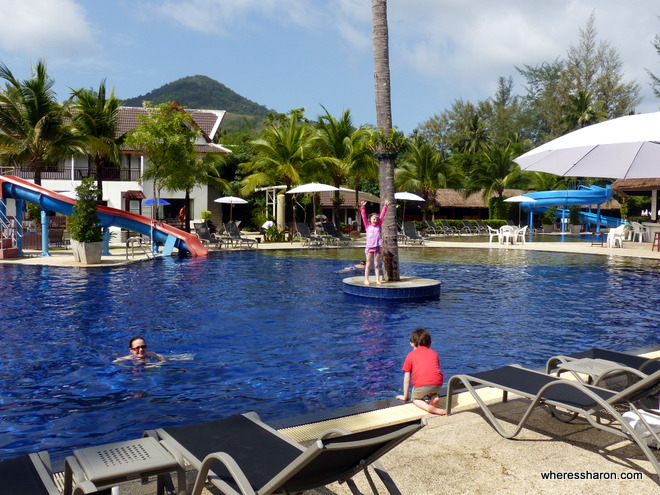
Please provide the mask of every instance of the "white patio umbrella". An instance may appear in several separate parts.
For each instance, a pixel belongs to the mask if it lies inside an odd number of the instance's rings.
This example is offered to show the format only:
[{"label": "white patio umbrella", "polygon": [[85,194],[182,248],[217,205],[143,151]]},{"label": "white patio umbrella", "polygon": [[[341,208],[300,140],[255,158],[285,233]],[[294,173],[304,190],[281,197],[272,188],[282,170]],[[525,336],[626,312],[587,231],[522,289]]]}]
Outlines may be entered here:
[{"label": "white patio umbrella", "polygon": [[411,201],[418,201],[423,202],[426,200],[425,199],[413,193],[407,192],[396,192],[394,196],[396,200]]},{"label": "white patio umbrella", "polygon": [[[295,194],[299,193],[304,194],[311,194],[319,192],[328,191],[335,191],[340,189],[331,185],[320,183],[308,183],[293,188],[286,192],[286,194]],[[316,217],[315,208],[315,201],[312,201],[313,210],[313,214],[314,218]]]},{"label": "white patio umbrella", "polygon": [[233,215],[233,204],[246,204],[249,202],[243,198],[231,196],[227,196],[218,198],[214,202],[225,204],[230,204],[230,222],[232,221]]},{"label": "white patio umbrella", "polygon": [[520,195],[516,195],[518,196],[513,196],[508,198],[503,201],[506,202],[512,202],[519,203],[519,220],[518,224],[520,225],[521,221],[521,204],[527,202],[534,202],[537,200],[528,196]]},{"label": "white patio umbrella", "polygon": [[403,200],[402,223],[405,219],[406,200],[407,201],[425,202],[424,198],[421,197],[413,193],[407,192],[396,192],[394,196],[396,200]]},{"label": "white patio umbrella", "polygon": [[293,188],[286,192],[287,194],[306,193],[313,193],[325,191],[334,191],[339,189],[331,185],[320,183],[308,183]]},{"label": "white patio umbrella", "polygon": [[555,139],[524,154],[514,160],[524,171],[539,171],[563,176],[619,178],[660,178],[660,112],[626,116],[585,127]]}]

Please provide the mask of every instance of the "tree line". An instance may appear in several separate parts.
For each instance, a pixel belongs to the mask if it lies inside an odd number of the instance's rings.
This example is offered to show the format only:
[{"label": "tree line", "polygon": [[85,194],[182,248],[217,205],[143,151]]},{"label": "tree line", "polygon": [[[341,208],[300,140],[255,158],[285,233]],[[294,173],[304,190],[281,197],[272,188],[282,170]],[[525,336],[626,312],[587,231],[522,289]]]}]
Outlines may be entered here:
[{"label": "tree line", "polygon": [[[35,183],[41,184],[41,172],[73,155],[88,156],[98,169],[97,186],[102,191],[102,167],[119,165],[122,145],[139,150],[150,158],[145,176],[159,187],[189,192],[199,184],[211,184],[223,193],[249,197],[254,206],[251,224],[259,225],[267,216],[264,200],[253,194],[257,188],[278,185],[289,188],[308,182],[321,182],[379,194],[377,152],[385,148],[396,154],[394,174],[396,190],[415,191],[427,200],[421,210],[425,217],[439,208],[434,195],[439,188],[453,188],[467,195],[480,191],[488,202],[490,218],[504,218],[509,205],[503,203],[504,189],[547,190],[567,187],[565,178],[536,172],[522,172],[513,159],[539,144],[584,126],[633,113],[640,100],[640,84],[625,80],[620,55],[609,43],[598,41],[593,14],[564,58],[534,66],[524,65],[515,69],[526,80],[525,94],[515,94],[511,77],[500,77],[494,96],[478,102],[456,100],[450,107],[422,122],[408,137],[394,130],[387,136],[371,125],[355,125],[348,109],[337,117],[327,111],[313,118],[306,117],[304,109],[294,109],[284,114],[270,113],[259,129],[249,125],[218,134],[217,141],[233,151],[230,155],[196,156],[193,146],[198,132],[190,123],[190,116],[166,104],[150,105],[139,126],[127,135],[117,136],[117,113],[121,103],[102,80],[98,89],[73,89],[68,100],[58,103],[44,60],[34,66],[30,79],[19,81],[5,65],[0,63],[0,77],[6,82],[0,92],[0,164],[15,166],[29,165],[34,172]],[[335,220],[342,200],[337,192],[333,200],[333,216]],[[659,80],[650,73],[656,94],[660,93]],[[660,55],[660,36],[653,44]],[[598,179],[582,178],[593,183],[603,183]],[[287,218],[295,218],[293,208]]]}]

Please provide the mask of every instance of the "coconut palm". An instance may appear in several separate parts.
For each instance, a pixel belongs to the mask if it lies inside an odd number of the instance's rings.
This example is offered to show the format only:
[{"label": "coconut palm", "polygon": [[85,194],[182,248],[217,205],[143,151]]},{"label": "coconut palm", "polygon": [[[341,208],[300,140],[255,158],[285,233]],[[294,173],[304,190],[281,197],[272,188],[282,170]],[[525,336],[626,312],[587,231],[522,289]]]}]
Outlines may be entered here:
[{"label": "coconut palm", "polygon": [[513,160],[517,155],[510,145],[502,146],[492,145],[487,148],[483,155],[485,159],[478,163],[472,171],[469,178],[469,185],[466,191],[470,194],[482,190],[484,199],[487,199],[494,195],[498,197],[503,197],[504,189],[511,188],[524,187],[526,184],[526,179],[518,166]]},{"label": "coconut palm", "polygon": [[[290,113],[289,118],[273,119],[261,133],[260,137],[250,142],[255,154],[253,160],[240,164],[240,170],[246,175],[241,182],[241,193],[244,197],[250,194],[258,187],[279,185],[284,184],[287,190],[302,183],[312,175],[315,168],[323,162],[318,157],[315,145],[315,138],[303,116],[301,110],[295,110]],[[291,208],[290,217],[295,222],[295,209]]]},{"label": "coconut palm", "polygon": [[422,209],[422,213],[425,221],[427,211],[435,207],[435,199],[437,188],[448,188],[459,189],[463,187],[463,174],[454,168],[448,160],[443,160],[439,152],[432,147],[423,137],[418,135],[411,142],[401,161],[395,170],[395,184],[399,190],[419,192],[426,202]]},{"label": "coconut palm", "polygon": [[[389,58],[389,42],[387,18],[387,0],[372,0],[372,19],[373,41],[374,73],[376,100],[377,131],[383,136],[390,136],[392,129],[391,96]],[[383,240],[383,256],[386,279],[390,281],[400,281],[397,236],[397,227],[394,215],[386,215],[382,226]],[[379,150],[377,154],[379,161],[379,182],[381,198],[394,204],[394,178],[395,150]]]},{"label": "coconut palm", "polygon": [[607,119],[607,114],[602,109],[604,101],[594,101],[593,94],[589,91],[580,90],[575,94],[569,95],[569,103],[563,107],[565,114],[564,121],[567,126],[567,131],[572,131],[581,128],[603,121]]},{"label": "coconut palm", "polygon": [[[513,160],[518,155],[510,143],[505,146],[491,145],[483,153],[483,160],[479,161],[471,171],[468,180],[468,186],[465,190],[466,196],[481,190],[485,202],[489,202],[490,218],[498,218],[493,214],[497,214],[503,200],[504,189],[511,188],[524,188],[527,184],[526,176],[521,171],[519,167]],[[495,209],[492,205],[493,201],[498,205]],[[491,200],[494,195],[495,199]]]},{"label": "coconut palm", "polygon": [[275,120],[261,132],[260,137],[250,142],[255,154],[252,161],[241,164],[241,169],[246,175],[242,182],[241,194],[246,195],[251,193],[258,187],[284,184],[289,189],[294,186],[302,183],[306,175],[310,173],[313,165],[319,163],[314,141],[314,137],[306,122],[302,117],[302,111],[294,110],[285,121]]},{"label": "coconut palm", "polygon": [[[367,175],[373,176],[373,172],[377,172],[377,167],[367,144],[369,133],[366,129],[356,129],[352,122],[350,110],[346,110],[338,120],[326,110],[326,114],[319,117],[317,127],[317,139],[316,143],[323,165],[323,174],[334,186],[338,188],[345,184],[348,177],[359,177]],[[341,203],[340,191],[336,190],[334,194],[332,220],[336,223],[337,210]],[[358,189],[356,185],[356,206],[358,203]]]},{"label": "coconut palm", "polygon": [[21,166],[28,164],[34,173],[34,183],[40,185],[43,171],[49,166],[56,166],[60,160],[82,150],[80,140],[71,133],[70,126],[65,123],[65,107],[57,101],[53,88],[54,82],[47,74],[45,61],[41,60],[33,67],[30,79],[22,81],[17,79],[6,65],[0,63],[0,77],[6,81],[6,86],[0,90],[0,159],[4,165]]},{"label": "coconut palm", "polygon": [[73,126],[76,133],[85,139],[85,149],[95,165],[96,173],[97,188],[102,194],[103,174],[104,168],[112,164],[119,165],[121,158],[120,146],[123,141],[123,136],[117,136],[118,114],[121,101],[115,97],[113,89],[106,98],[106,91],[105,80],[101,80],[98,91],[87,89],[73,90],[73,100],[71,105]]}]

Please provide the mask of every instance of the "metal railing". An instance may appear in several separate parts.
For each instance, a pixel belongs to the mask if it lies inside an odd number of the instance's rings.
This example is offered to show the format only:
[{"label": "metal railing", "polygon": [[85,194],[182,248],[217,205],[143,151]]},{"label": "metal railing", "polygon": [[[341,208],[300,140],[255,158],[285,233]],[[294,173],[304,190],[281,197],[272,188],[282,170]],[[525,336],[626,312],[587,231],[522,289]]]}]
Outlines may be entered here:
[{"label": "metal railing", "polygon": [[4,199],[0,198],[0,205],[2,205],[2,208],[0,208],[0,238],[12,238],[12,247],[17,247],[17,238],[22,237],[22,233],[18,227],[17,221],[13,218],[7,217],[5,213],[6,209],[6,204]]},{"label": "metal railing", "polygon": [[[140,180],[140,171],[135,169],[119,169],[115,167],[104,167],[101,172],[102,181],[107,181],[134,182]],[[72,172],[70,168],[64,168],[62,169],[46,169],[41,172],[41,176],[42,180],[72,180]],[[33,180],[35,175],[33,170],[28,167],[4,167],[2,171],[2,175],[13,175],[28,180]],[[88,177],[97,178],[96,168],[88,169],[86,168],[82,169],[75,168],[73,171],[74,180],[81,180]]]},{"label": "metal railing", "polygon": [[[132,237],[129,237],[126,242],[126,259],[129,260],[129,248],[130,246],[132,258],[135,258],[135,251],[136,245],[141,250],[143,255],[145,255],[147,259],[154,259],[154,254],[150,251],[151,243],[151,239],[145,236],[136,236]],[[148,248],[145,247],[145,242],[146,244]]]}]

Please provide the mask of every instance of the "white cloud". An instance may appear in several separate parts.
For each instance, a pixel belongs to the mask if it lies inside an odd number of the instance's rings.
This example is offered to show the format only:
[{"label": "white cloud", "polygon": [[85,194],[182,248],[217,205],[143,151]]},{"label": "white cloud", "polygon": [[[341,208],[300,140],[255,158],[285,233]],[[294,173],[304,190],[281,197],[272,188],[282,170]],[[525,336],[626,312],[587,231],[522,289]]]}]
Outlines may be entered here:
[{"label": "white cloud", "polygon": [[639,0],[633,8],[617,0],[548,0],[541,2],[510,0],[467,2],[460,0],[408,0],[389,2],[390,54],[393,64],[417,73],[422,78],[440,83],[451,80],[455,87],[480,87],[484,98],[490,96],[499,76],[517,76],[516,66],[533,65],[564,58],[569,46],[578,42],[580,29],[584,28],[590,14],[594,13],[599,41],[608,42],[621,56],[625,79],[638,81],[643,87],[648,86],[648,78],[643,67],[657,70],[659,58],[651,46],[651,41],[660,30],[660,6],[657,1]]},{"label": "white cloud", "polygon": [[273,23],[292,24],[309,27],[319,22],[322,10],[319,5],[308,0],[171,0],[166,0],[151,4],[153,8],[163,15],[196,31],[224,35],[230,33],[237,25],[241,26],[250,23],[250,18],[257,16],[271,19]]},{"label": "white cloud", "polygon": [[0,0],[0,17],[3,21],[0,31],[0,50],[17,54],[42,57],[60,57],[64,58],[83,55],[92,53],[98,46],[93,38],[91,29],[85,17],[83,9],[73,0]]}]

